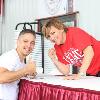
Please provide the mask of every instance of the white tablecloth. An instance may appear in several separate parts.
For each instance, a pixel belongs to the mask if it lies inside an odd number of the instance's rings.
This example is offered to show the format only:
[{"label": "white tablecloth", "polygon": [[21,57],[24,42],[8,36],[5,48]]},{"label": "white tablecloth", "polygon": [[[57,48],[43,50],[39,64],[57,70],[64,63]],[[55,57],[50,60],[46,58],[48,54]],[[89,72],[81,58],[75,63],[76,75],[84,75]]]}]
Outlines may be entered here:
[{"label": "white tablecloth", "polygon": [[76,80],[66,80],[65,81],[64,76],[49,75],[42,74],[38,74],[34,79],[26,78],[24,78],[30,81],[37,82],[41,82],[55,85],[59,85],[68,87],[77,88],[81,88],[93,90],[100,91],[100,77],[87,76],[80,78],[82,79]]}]

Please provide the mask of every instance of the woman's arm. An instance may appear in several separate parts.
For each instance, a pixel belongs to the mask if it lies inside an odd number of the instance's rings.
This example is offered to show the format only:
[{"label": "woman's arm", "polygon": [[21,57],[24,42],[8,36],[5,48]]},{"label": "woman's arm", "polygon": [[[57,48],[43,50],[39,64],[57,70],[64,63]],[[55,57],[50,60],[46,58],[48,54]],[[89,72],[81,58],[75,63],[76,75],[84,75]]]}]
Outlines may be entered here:
[{"label": "woman's arm", "polygon": [[94,52],[92,46],[89,46],[87,47],[83,50],[84,56],[81,67],[80,66],[79,74],[83,73],[87,73],[86,72],[91,62],[94,55]]},{"label": "woman's arm", "polygon": [[70,66],[64,64],[59,61],[58,60],[56,56],[55,49],[53,49],[53,48],[49,50],[49,56],[53,62],[56,66],[57,68],[62,74],[67,75],[69,74],[70,70],[69,66],[70,68]]},{"label": "woman's arm", "polygon": [[66,76],[65,79],[69,80],[73,80],[80,79],[81,76],[85,75],[88,68],[91,62],[94,55],[94,52],[92,46],[89,46],[87,47],[83,50],[84,56],[81,67],[80,68],[79,73],[77,74],[73,74],[70,76]]},{"label": "woman's arm", "polygon": [[57,68],[62,74],[67,75],[69,74],[70,70],[69,66],[62,63],[56,59],[52,59],[53,63],[55,64]]}]

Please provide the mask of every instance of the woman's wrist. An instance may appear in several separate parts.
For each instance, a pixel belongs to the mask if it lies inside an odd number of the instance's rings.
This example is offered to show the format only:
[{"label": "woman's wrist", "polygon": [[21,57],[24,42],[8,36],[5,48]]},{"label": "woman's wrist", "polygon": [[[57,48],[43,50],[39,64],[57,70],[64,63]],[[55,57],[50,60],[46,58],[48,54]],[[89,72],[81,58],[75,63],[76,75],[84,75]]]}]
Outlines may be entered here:
[{"label": "woman's wrist", "polygon": [[54,61],[58,59],[55,57],[50,57],[52,61]]},{"label": "woman's wrist", "polygon": [[81,76],[86,76],[86,73],[84,72],[79,72],[78,75]]}]

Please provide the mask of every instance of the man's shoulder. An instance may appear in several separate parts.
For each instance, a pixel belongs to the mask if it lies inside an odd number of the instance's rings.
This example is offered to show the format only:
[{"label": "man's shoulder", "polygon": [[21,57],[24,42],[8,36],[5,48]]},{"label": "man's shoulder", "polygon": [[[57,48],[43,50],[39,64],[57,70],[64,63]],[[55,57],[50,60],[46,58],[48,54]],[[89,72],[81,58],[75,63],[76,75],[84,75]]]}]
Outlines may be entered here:
[{"label": "man's shoulder", "polygon": [[6,52],[0,56],[0,66],[1,66],[10,70],[13,70],[19,60],[19,58],[17,54],[16,50],[11,50],[7,52]]},{"label": "man's shoulder", "polygon": [[12,49],[13,50],[7,51],[0,56],[0,59],[6,59],[4,60],[8,59],[12,59],[15,55],[16,57],[16,50]]}]

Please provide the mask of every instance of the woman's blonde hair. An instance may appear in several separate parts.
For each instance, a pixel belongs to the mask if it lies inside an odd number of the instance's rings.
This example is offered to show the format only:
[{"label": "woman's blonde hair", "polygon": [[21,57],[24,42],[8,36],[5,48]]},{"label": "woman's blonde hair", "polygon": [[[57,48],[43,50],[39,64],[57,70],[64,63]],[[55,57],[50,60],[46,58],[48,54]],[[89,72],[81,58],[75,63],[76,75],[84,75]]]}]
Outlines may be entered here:
[{"label": "woman's blonde hair", "polygon": [[51,26],[53,26],[58,29],[60,30],[64,29],[66,32],[65,28],[66,30],[66,26],[62,23],[64,22],[62,22],[56,18],[53,18],[51,19],[44,24],[42,28],[42,32],[46,38],[48,38],[50,31]]}]

